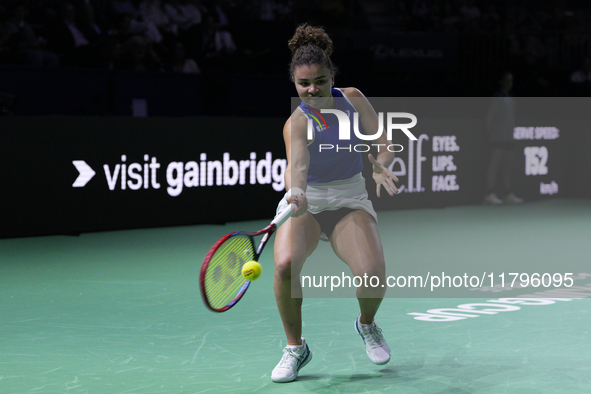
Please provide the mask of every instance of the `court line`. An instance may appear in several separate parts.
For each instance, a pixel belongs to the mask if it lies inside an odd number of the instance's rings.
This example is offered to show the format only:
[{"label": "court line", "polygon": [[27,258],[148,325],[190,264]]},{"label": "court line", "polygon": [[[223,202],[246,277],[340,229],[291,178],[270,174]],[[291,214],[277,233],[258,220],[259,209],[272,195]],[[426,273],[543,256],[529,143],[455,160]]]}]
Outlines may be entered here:
[{"label": "court line", "polygon": [[192,365],[195,363],[197,356],[199,352],[206,342],[206,340],[207,336],[212,332],[207,332],[203,337],[202,343],[201,344],[197,349],[195,353],[191,362],[191,366]]}]

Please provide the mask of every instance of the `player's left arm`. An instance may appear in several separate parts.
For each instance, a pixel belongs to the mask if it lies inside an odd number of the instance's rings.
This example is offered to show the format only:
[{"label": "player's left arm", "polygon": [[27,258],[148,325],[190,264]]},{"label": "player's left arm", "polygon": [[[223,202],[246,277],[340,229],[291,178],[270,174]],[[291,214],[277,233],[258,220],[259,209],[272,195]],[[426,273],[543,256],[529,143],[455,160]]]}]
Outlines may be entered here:
[{"label": "player's left arm", "polygon": [[[383,185],[385,190],[391,195],[398,190],[394,184],[398,179],[388,168],[392,163],[395,157],[393,153],[386,148],[391,145],[391,141],[387,138],[387,134],[384,129],[380,136],[372,143],[378,145],[378,153],[375,159],[371,153],[368,157],[373,166],[373,172],[372,176],[376,183],[376,192],[378,197],[380,197],[380,189]],[[359,115],[359,121],[364,134],[372,135],[377,133],[379,126],[379,122],[378,115],[369,101],[357,88],[343,88],[343,92],[351,101]]]}]

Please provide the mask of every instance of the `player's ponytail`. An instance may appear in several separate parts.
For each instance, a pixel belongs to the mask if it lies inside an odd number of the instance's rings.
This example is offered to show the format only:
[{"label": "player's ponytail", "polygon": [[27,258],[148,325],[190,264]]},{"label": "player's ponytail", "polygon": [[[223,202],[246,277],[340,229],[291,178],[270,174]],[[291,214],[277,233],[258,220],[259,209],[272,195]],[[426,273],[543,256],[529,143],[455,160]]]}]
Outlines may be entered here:
[{"label": "player's ponytail", "polygon": [[296,67],[304,65],[319,64],[327,67],[333,76],[336,74],[337,70],[330,58],[333,50],[333,45],[332,41],[324,29],[310,26],[306,24],[302,24],[297,28],[293,37],[289,40],[288,45],[292,53],[292,58],[290,68],[290,77],[293,81],[294,72]]}]

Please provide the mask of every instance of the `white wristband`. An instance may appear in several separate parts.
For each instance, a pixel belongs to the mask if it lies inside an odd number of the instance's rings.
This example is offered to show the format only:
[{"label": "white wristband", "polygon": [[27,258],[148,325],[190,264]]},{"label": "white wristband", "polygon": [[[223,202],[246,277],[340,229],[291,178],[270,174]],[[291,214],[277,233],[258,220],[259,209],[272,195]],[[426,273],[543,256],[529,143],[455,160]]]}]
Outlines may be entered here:
[{"label": "white wristband", "polygon": [[294,195],[305,194],[304,190],[298,187],[292,187],[287,191],[287,195],[288,197]]}]

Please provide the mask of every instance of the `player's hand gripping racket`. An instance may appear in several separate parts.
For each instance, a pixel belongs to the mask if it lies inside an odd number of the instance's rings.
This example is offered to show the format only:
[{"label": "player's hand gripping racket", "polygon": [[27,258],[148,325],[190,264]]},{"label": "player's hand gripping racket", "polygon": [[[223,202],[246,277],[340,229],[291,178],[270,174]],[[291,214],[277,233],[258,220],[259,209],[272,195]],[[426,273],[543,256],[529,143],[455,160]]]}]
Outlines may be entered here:
[{"label": "player's hand gripping racket", "polygon": [[[247,261],[258,260],[267,242],[282,222],[291,216],[293,207],[290,203],[270,224],[261,230],[254,232],[235,232],[225,235],[214,244],[206,255],[201,268],[200,277],[200,288],[205,305],[214,312],[225,312],[234,306],[242,297],[250,285],[251,281],[245,279],[242,274],[242,267]],[[254,236],[264,235],[256,250],[254,244]]]}]

